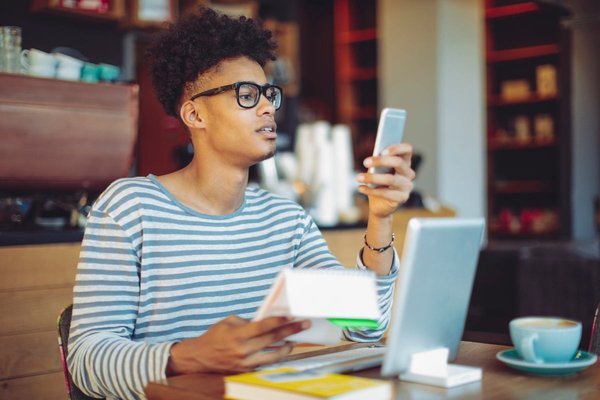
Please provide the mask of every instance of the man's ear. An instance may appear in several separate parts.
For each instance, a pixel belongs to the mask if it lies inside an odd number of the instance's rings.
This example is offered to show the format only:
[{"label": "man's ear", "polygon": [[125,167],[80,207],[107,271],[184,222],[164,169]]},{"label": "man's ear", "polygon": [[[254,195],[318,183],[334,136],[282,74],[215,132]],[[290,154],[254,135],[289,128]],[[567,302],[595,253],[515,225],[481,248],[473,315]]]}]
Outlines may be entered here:
[{"label": "man's ear", "polygon": [[196,108],[194,103],[191,101],[187,101],[182,104],[180,111],[180,116],[183,122],[190,128],[196,128],[194,129],[204,128],[204,123],[203,119],[199,114]]}]

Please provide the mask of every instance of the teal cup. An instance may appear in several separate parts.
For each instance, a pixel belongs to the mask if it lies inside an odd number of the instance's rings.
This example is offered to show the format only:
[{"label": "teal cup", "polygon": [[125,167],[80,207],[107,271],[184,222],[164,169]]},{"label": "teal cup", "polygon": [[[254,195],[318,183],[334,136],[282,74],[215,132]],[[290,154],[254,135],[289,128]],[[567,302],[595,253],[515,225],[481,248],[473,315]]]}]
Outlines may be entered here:
[{"label": "teal cup", "polygon": [[99,66],[99,76],[101,81],[106,82],[114,82],[118,80],[120,73],[120,68],[113,65],[100,63]]},{"label": "teal cup", "polygon": [[521,358],[528,362],[537,364],[546,363],[563,363],[571,361],[577,352],[580,343],[582,331],[582,326],[580,322],[556,317],[524,317],[512,320],[509,324],[509,330],[511,339],[514,346]]},{"label": "teal cup", "polygon": [[97,83],[99,80],[99,70],[100,70],[98,65],[90,63],[85,63],[82,68],[80,80],[86,82],[93,83]]}]

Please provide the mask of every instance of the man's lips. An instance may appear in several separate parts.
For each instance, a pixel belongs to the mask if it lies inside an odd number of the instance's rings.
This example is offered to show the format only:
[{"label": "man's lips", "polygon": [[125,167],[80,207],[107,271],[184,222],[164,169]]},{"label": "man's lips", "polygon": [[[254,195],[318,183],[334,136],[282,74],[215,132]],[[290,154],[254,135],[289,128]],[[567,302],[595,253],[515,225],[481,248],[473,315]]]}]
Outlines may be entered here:
[{"label": "man's lips", "polygon": [[277,126],[274,122],[273,123],[269,123],[262,126],[258,129],[257,128],[256,132],[259,133],[265,137],[271,139],[275,139],[277,136],[276,130]]}]

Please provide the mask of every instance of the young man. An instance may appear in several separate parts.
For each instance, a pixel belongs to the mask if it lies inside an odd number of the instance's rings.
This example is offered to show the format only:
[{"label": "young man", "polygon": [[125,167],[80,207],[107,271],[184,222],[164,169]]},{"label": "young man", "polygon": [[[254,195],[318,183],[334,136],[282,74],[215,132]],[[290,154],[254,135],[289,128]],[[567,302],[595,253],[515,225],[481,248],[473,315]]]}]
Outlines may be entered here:
[{"label": "young man", "polygon": [[[163,379],[167,375],[201,372],[240,372],[280,360],[292,350],[288,343],[271,352],[262,350],[309,325],[274,316],[257,322],[250,322],[278,272],[285,268],[340,268],[311,218],[296,204],[247,185],[249,167],[274,155],[276,132],[274,114],[282,102],[281,90],[268,83],[262,66],[275,56],[270,33],[248,18],[233,19],[205,9],[198,15],[184,19],[162,35],[150,51],[155,89],[168,114],[178,116],[188,128],[196,152],[190,165],[169,175],[121,179],[111,185],[96,202],[90,214],[83,242],[76,283],[68,362],[75,384],[93,397],[144,398],[143,389],[148,381]],[[359,251],[358,266],[377,272],[382,314],[381,330],[349,330],[344,333],[350,340],[378,340],[387,326],[398,257],[392,243],[392,214],[410,193],[414,173],[410,168],[411,147],[405,144],[389,147],[386,155],[365,160],[365,166],[382,166],[393,170],[388,174],[360,174],[359,182],[380,184],[379,188],[360,187],[369,197],[369,217],[365,247]]]}]

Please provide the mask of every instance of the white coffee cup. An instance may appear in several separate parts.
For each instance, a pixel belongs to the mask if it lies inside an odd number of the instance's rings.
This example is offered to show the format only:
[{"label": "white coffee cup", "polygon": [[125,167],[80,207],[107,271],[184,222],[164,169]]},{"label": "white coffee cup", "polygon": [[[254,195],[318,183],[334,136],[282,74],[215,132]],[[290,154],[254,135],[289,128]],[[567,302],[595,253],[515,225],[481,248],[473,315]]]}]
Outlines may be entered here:
[{"label": "white coffee cup", "polygon": [[28,71],[27,71],[29,75],[40,77],[53,78],[55,77],[56,71],[54,67],[47,66],[43,65],[33,65],[35,66],[30,66]]},{"label": "white coffee cup", "polygon": [[76,67],[72,67],[68,66],[68,67],[63,66],[58,68],[56,73],[56,77],[59,79],[67,80],[76,81],[80,79],[81,69]]},{"label": "white coffee cup", "polygon": [[53,55],[31,48],[33,49],[26,49],[21,52],[20,57],[21,64],[27,73],[31,75],[47,77],[54,77],[57,62]]},{"label": "white coffee cup", "polygon": [[79,80],[81,72],[82,67],[84,62],[78,59],[59,53],[53,53],[53,55],[57,61],[58,65],[56,75],[57,78],[67,80]]}]

